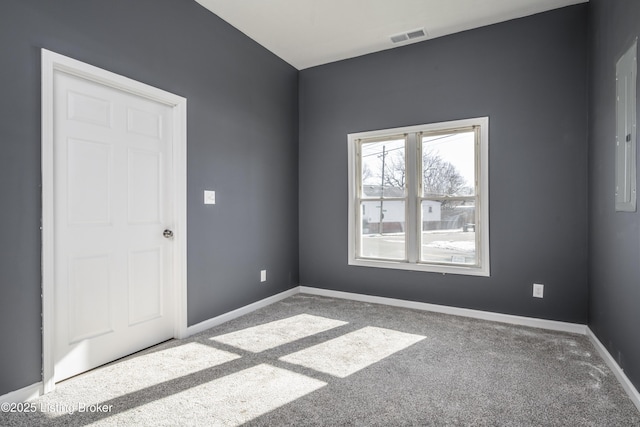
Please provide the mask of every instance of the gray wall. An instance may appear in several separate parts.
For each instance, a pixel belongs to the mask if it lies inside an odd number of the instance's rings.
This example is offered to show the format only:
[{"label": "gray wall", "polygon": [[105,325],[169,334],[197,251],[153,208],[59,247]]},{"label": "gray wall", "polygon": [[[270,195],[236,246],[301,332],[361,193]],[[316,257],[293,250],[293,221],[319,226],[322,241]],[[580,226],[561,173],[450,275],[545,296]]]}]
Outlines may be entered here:
[{"label": "gray wall", "polygon": [[[304,70],[300,74],[300,146],[299,153],[300,273],[302,285],[541,318],[583,323],[587,320],[587,18],[587,5],[579,5],[378,53]],[[347,133],[473,117],[490,116],[490,210],[491,278],[486,278],[347,266]],[[532,299],[532,283],[545,283],[545,299]]]},{"label": "gray wall", "polygon": [[[76,0],[3,0],[0,4],[1,91],[0,104],[0,219],[4,238],[0,258],[0,395],[41,381],[41,253],[40,220],[41,216],[40,163],[40,51],[43,47],[166,90],[188,98],[188,321],[191,325],[287,289],[298,284],[297,115],[297,71],[191,0],[134,0],[98,1]],[[204,207],[202,192],[206,188],[216,189],[218,205]],[[268,283],[259,284],[259,269],[268,269]]]},{"label": "gray wall", "polygon": [[640,390],[640,342],[638,330],[640,323],[640,216],[638,212],[630,213],[614,212],[615,103],[615,66],[618,59],[631,45],[634,39],[640,35],[640,2],[628,0],[590,0],[590,68],[589,185],[589,260],[589,327],[606,347],[634,384]]},{"label": "gray wall", "polygon": [[[298,72],[193,2],[182,0],[119,0],[107,2],[76,0],[3,0],[0,6],[1,97],[0,102],[0,218],[6,242],[0,252],[0,395],[40,381],[41,358],[40,181],[40,50],[41,46],[187,97],[188,113],[189,324],[194,324],[294,286],[299,282],[312,286],[581,323],[587,319],[587,271],[589,275],[589,324],[636,385],[640,387],[640,347],[634,327],[640,323],[640,285],[640,216],[613,212],[614,62],[640,32],[640,4],[629,0],[600,0],[389,51],[301,71],[298,108]],[[347,267],[346,133],[484,115],[490,115],[490,177],[492,277],[484,278]],[[203,188],[216,189],[219,205],[206,207],[201,203]],[[531,298],[533,281],[546,284],[544,300]],[[259,285],[258,270],[269,269],[269,282]],[[587,104],[589,108],[589,162],[587,170]],[[591,20],[587,38],[587,9]]]}]

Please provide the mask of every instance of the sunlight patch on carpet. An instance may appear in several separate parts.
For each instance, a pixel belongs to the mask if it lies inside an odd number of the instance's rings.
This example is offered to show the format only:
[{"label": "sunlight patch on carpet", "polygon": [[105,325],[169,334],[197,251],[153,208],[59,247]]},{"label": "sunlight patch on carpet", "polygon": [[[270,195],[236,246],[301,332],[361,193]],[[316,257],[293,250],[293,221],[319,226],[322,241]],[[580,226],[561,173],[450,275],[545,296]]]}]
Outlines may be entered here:
[{"label": "sunlight patch on carpet", "polygon": [[309,368],[338,377],[344,378],[420,341],[427,337],[376,327],[366,327],[315,346],[281,357],[280,360]]},{"label": "sunlight patch on carpet", "polygon": [[153,414],[152,422],[156,425],[166,425],[164,421],[173,419],[179,414],[182,425],[233,426],[238,426],[291,402],[323,387],[328,384],[321,381],[266,364],[261,364],[186,390],[147,404],[129,411],[143,411],[148,414]]},{"label": "sunlight patch on carpet", "polygon": [[[117,398],[125,394],[131,393],[232,361],[242,356],[214,348],[203,344],[192,342],[186,344],[135,356],[94,370],[61,383],[57,387],[57,392],[63,396],[67,387],[71,387],[75,396],[82,396],[82,402],[88,404],[94,404]],[[126,375],[121,374],[126,371]]]},{"label": "sunlight patch on carpet", "polygon": [[230,333],[210,338],[213,341],[218,342],[251,352],[257,353],[283,345],[328,330],[347,324],[347,322],[306,314],[301,314],[295,316],[267,323]]}]

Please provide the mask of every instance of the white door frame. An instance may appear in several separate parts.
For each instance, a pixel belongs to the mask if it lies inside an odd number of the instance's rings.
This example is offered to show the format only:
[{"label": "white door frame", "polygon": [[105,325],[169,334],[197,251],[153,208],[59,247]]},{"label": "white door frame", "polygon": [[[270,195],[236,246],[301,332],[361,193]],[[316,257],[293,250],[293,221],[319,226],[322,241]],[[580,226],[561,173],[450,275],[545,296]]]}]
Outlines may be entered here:
[{"label": "white door frame", "polygon": [[172,107],[173,127],[173,174],[170,178],[174,183],[172,196],[175,200],[173,216],[175,220],[173,245],[174,263],[174,294],[171,300],[174,305],[174,338],[184,338],[187,334],[187,250],[186,241],[187,231],[186,208],[186,99],[165,91],[47,50],[42,48],[42,190],[42,336],[43,358],[42,376],[44,394],[55,389],[54,377],[55,363],[54,357],[55,337],[54,243],[56,238],[54,229],[54,72],[61,72],[76,76],[164,104]]}]

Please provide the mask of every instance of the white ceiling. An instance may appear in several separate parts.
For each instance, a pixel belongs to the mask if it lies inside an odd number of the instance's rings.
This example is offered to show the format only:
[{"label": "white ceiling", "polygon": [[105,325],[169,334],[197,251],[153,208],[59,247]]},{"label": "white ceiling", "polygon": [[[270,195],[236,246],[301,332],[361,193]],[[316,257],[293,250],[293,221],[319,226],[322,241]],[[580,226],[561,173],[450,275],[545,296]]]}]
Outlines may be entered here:
[{"label": "white ceiling", "polygon": [[[589,0],[196,0],[196,1],[299,70],[335,61],[405,45],[570,5],[587,2]],[[421,28],[425,29],[426,37],[393,44],[389,36]]]}]

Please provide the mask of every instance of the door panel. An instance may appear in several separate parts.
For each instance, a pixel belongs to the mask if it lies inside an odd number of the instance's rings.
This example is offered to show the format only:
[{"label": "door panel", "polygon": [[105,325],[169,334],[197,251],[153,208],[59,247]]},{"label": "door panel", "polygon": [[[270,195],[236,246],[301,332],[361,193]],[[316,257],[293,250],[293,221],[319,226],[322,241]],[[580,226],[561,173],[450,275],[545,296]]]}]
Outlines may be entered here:
[{"label": "door panel", "polygon": [[172,224],[173,201],[169,196],[171,192],[170,169],[172,165],[172,133],[171,107],[88,80],[57,71],[54,75],[54,134],[55,290],[56,335],[55,342],[55,382],[173,337],[174,314],[169,301],[174,290],[172,241],[161,236],[164,228]]},{"label": "door panel", "polygon": [[70,89],[67,93],[68,102],[67,107],[68,115],[68,119],[93,124],[100,125],[106,127],[111,127],[111,119],[112,103],[108,100],[95,97],[84,94],[72,92]]},{"label": "door panel", "polygon": [[110,175],[113,168],[111,144],[70,138],[67,142],[67,198],[68,208],[67,212],[69,225],[107,225],[111,223],[110,217],[111,209],[111,197],[110,184],[112,180]]},{"label": "door panel", "polygon": [[130,224],[160,224],[162,220],[162,202],[161,171],[162,159],[159,153],[156,152],[136,150],[129,150],[128,157],[128,177],[129,181],[128,202],[128,220]]},{"label": "door panel", "polygon": [[143,322],[155,319],[162,316],[163,295],[162,290],[163,285],[162,262],[163,256],[161,247],[153,249],[131,251],[129,258],[129,283],[128,281],[130,299],[129,300],[129,326]]},{"label": "door panel", "polygon": [[161,139],[162,131],[162,116],[153,112],[141,110],[133,108],[128,108],[128,115],[127,130],[130,132],[157,139]]},{"label": "door panel", "polygon": [[111,263],[109,255],[97,255],[99,256],[78,257],[69,260],[69,296],[68,303],[69,325],[69,343],[75,343],[113,332],[109,296],[111,292],[110,286],[109,273]]}]

